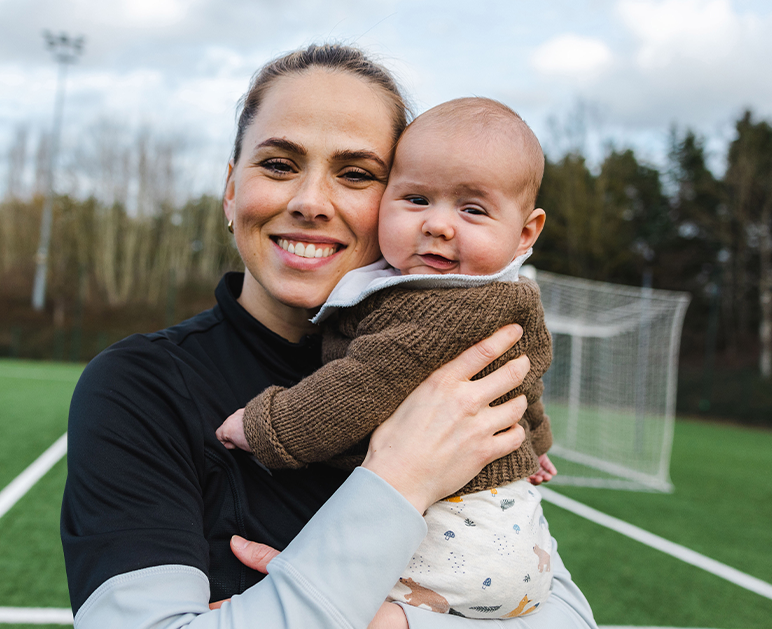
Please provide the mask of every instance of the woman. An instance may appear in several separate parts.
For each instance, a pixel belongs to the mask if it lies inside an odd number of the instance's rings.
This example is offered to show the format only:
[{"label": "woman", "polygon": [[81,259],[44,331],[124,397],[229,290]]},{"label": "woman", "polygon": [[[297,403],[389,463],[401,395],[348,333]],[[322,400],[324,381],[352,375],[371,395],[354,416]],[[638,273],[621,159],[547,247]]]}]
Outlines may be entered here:
[{"label": "woman", "polygon": [[[76,627],[364,627],[373,617],[426,531],[420,514],[434,501],[456,490],[490,461],[518,447],[524,435],[516,423],[526,407],[522,398],[492,409],[488,403],[519,384],[528,365],[525,357],[479,381],[468,379],[518,340],[519,329],[505,329],[444,367],[422,384],[372,437],[365,464],[350,476],[321,464],[298,470],[268,472],[243,452],[227,451],[214,437],[220,421],[270,384],[290,385],[319,367],[319,346],[308,315],[324,301],[343,273],[377,259],[377,207],[387,179],[393,144],[405,126],[405,107],[391,77],[354,49],[337,46],[311,47],[272,62],[257,75],[244,103],[224,197],[224,210],[246,268],[245,274],[228,274],[217,288],[217,307],[166,331],[130,337],[96,358],[85,371],[73,397],[70,419],[69,473],[62,510],[62,535]],[[555,555],[556,602],[532,619],[533,626],[580,627],[592,622],[588,608]],[[266,578],[240,564],[228,546],[233,533],[284,550]],[[405,612],[414,628],[467,621],[411,609]],[[382,627],[405,619],[400,609],[389,603],[377,616]],[[209,612],[208,604],[244,592],[220,608]],[[294,254],[280,246],[283,240],[292,243]]]}]

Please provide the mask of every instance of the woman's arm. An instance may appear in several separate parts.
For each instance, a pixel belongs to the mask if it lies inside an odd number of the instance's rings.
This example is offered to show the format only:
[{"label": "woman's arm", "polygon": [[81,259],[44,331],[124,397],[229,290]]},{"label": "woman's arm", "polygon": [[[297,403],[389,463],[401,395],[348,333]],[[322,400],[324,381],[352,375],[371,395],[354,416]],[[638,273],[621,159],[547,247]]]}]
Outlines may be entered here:
[{"label": "woman's arm", "polygon": [[[492,626],[503,627],[507,629],[597,629],[590,607],[584,596],[572,580],[557,551],[557,542],[553,537],[552,542],[551,565],[553,576],[553,588],[549,598],[541,607],[539,613],[520,618],[508,619],[469,619],[446,615],[400,603],[388,603],[383,605],[377,618],[382,624],[371,623],[370,629],[402,627],[408,626],[412,629],[481,629]],[[281,553],[264,545],[240,540],[239,546],[234,546],[234,552],[241,561],[251,568],[265,573],[269,571],[268,563]]]},{"label": "woman's arm", "polygon": [[[119,490],[126,481],[119,473],[100,479],[87,476],[94,456],[123,470],[147,465],[147,449],[131,440],[134,431],[143,429],[143,439],[163,439],[151,417],[141,421],[127,434],[104,432],[93,438],[94,422],[73,426],[70,473],[78,491],[88,493],[78,503],[116,514],[151,509],[141,529],[128,517],[114,535],[106,536],[97,531],[83,531],[79,513],[70,508],[74,486],[68,478],[63,523],[68,571],[76,565],[82,575],[90,564],[102,568],[99,558],[123,553],[120,539],[132,539],[131,555],[142,568],[133,571],[124,569],[107,578],[94,574],[97,586],[76,613],[75,627],[86,629],[182,628],[203,629],[350,627],[365,627],[378,609],[426,532],[421,514],[427,506],[461,486],[488,462],[519,446],[524,436],[517,422],[526,405],[521,398],[491,409],[488,403],[519,384],[528,366],[525,357],[474,383],[467,379],[518,341],[520,329],[510,325],[446,365],[413,392],[373,436],[365,469],[356,471],[286,549],[268,577],[217,610],[209,611],[209,583],[204,571],[208,558],[187,541],[198,527],[193,515],[176,507],[190,503],[181,493],[195,494],[195,475],[188,469],[157,480],[148,491],[127,495]],[[100,380],[101,402],[82,388],[79,406],[90,415],[135,408],[136,400],[123,397],[109,388],[122,371],[107,374],[104,363],[90,374]],[[154,521],[172,523],[186,537],[178,542],[193,557],[187,565],[154,560],[156,548],[142,546],[141,539],[155,539]],[[183,442],[168,438],[165,463],[185,467]],[[457,447],[471,440],[476,443],[472,449]],[[165,497],[162,505],[154,503],[156,495]],[[169,530],[161,533],[168,540]]]},{"label": "woman's arm", "polygon": [[427,530],[422,518],[402,496],[375,474],[362,469],[355,472],[312,519],[298,536],[271,565],[271,574],[242,594],[234,596],[219,609],[210,611],[208,581],[204,573],[187,566],[158,566],[120,575],[103,584],[78,611],[74,621],[76,629],[133,629],[140,627],[151,629],[259,629],[354,628],[367,626]]}]

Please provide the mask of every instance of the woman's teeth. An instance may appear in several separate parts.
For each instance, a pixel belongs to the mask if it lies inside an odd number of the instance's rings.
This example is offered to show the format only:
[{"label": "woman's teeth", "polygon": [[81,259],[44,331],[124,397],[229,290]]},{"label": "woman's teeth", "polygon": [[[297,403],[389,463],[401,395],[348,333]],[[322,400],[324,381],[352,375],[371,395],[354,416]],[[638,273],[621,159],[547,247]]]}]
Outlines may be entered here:
[{"label": "woman's teeth", "polygon": [[285,251],[301,257],[310,258],[319,258],[328,257],[337,251],[337,245],[327,246],[316,245],[312,243],[305,244],[301,242],[294,243],[284,239],[279,239],[278,243]]}]

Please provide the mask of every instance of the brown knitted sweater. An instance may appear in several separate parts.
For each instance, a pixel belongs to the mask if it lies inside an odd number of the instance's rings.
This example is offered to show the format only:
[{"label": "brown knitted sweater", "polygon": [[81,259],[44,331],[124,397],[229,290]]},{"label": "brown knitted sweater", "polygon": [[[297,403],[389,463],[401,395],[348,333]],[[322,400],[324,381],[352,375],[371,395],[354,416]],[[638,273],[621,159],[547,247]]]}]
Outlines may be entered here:
[{"label": "brown knitted sweater", "polygon": [[361,464],[367,449],[367,436],[396,410],[397,406],[436,369],[507,323],[520,323],[524,335],[514,347],[475,377],[482,377],[513,358],[527,353],[532,366],[522,385],[495,401],[495,405],[525,393],[529,406],[520,423],[526,430],[526,440],[518,450],[486,466],[459,494],[488,489],[531,476],[538,468],[538,456],[548,450],[553,439],[540,397],[544,388],[541,379],[551,362],[551,338],[545,326],[538,286],[523,277],[518,282],[496,282],[476,287],[430,289],[388,288],[378,292],[356,305],[339,311],[324,327],[323,366],[292,388],[270,387],[247,404],[243,418],[246,437],[257,459],[269,468],[298,468],[312,462],[324,461],[349,470]]}]

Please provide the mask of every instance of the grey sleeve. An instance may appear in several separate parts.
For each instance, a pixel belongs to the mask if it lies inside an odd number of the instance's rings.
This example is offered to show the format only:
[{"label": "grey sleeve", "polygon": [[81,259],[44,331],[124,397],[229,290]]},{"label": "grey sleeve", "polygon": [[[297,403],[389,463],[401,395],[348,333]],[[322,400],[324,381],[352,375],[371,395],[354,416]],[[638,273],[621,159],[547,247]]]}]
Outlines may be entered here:
[{"label": "grey sleeve", "polygon": [[557,541],[553,538],[553,550],[551,554],[551,565],[553,573],[553,590],[547,600],[537,613],[525,617],[509,619],[469,619],[432,612],[400,603],[408,620],[410,629],[467,629],[487,627],[500,627],[504,629],[597,629],[590,606],[580,590],[572,580],[557,551]]},{"label": "grey sleeve", "polygon": [[102,584],[79,610],[74,623],[76,629],[139,629],[300,629],[331,628],[362,629],[370,622],[426,534],[426,526],[422,517],[400,494],[378,476],[363,468],[357,468],[343,485],[321,509],[282,554],[270,563],[268,577],[216,610],[208,610],[209,588],[207,577],[199,569],[177,565],[158,566],[119,575]]}]

